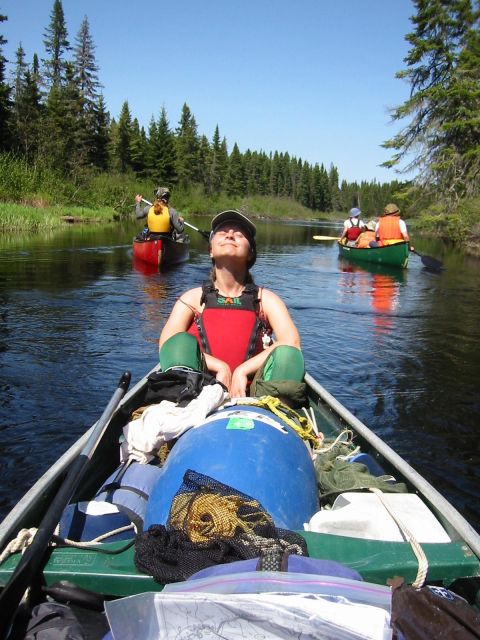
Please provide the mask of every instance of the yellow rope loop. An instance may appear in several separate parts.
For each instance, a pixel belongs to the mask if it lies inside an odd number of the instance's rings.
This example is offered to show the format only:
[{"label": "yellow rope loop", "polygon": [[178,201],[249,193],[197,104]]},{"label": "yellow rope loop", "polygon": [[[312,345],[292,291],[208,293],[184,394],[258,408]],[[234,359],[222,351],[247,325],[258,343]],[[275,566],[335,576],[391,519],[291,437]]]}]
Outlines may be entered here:
[{"label": "yellow rope loop", "polygon": [[[233,538],[238,530],[245,532],[252,532],[256,526],[264,524],[272,524],[269,515],[259,509],[258,501],[246,501],[238,495],[223,496],[213,493],[185,493],[177,496],[173,499],[170,515],[169,524],[175,529],[184,531],[190,540],[195,543],[207,542],[215,538]],[[248,520],[237,514],[241,507],[248,507],[249,511],[247,516]],[[252,507],[255,511],[251,511]]]},{"label": "yellow rope loop", "polygon": [[286,404],[282,403],[280,399],[272,396],[261,396],[253,402],[249,402],[249,404],[270,410],[275,415],[279,418],[286,424],[296,431],[301,438],[310,442],[315,446],[318,444],[318,439],[315,433],[313,424],[310,419],[299,414]]}]

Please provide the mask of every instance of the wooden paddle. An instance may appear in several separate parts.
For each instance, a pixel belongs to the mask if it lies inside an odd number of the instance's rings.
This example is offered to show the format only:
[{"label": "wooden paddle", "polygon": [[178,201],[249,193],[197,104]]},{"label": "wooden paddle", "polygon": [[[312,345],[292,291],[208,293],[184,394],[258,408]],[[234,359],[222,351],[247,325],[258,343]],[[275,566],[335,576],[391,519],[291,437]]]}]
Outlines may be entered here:
[{"label": "wooden paddle", "polygon": [[[206,231],[201,230],[189,223],[184,220],[184,225],[196,231],[202,235],[205,239],[209,240],[210,238],[210,233]],[[142,197],[142,201],[148,205],[152,206],[152,203],[147,200],[143,198]]]},{"label": "wooden paddle", "polygon": [[439,272],[443,270],[443,263],[439,260],[430,256],[425,255],[421,254],[413,248],[411,246],[409,251],[421,258],[422,264],[428,269],[435,272]]},{"label": "wooden paddle", "polygon": [[33,583],[42,567],[49,543],[64,510],[87,470],[90,461],[119,403],[129,386],[131,377],[131,373],[127,371],[121,376],[118,386],[100,418],[95,424],[89,437],[82,451],[69,467],[66,476],[41,521],[31,544],[28,546],[0,595],[0,609],[3,613],[0,617],[0,638],[5,638],[10,631],[13,622],[19,605],[28,587]]},{"label": "wooden paddle", "polygon": [[318,235],[314,235],[313,238],[315,240],[327,240],[338,241],[341,239],[338,237],[328,236]]}]

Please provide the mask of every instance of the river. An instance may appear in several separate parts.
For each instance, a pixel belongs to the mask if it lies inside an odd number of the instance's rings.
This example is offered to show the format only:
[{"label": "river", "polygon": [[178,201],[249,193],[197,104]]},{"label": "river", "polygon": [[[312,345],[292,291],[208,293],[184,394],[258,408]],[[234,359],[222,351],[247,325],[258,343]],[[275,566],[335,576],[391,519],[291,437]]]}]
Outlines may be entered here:
[{"label": "river", "polygon": [[[299,329],[308,371],[325,387],[442,492],[476,529],[480,531],[479,488],[480,448],[477,441],[480,400],[480,262],[430,240],[415,237],[416,250],[443,260],[445,268],[440,274],[426,271],[419,257],[412,255],[406,271],[361,268],[340,260],[334,242],[312,240],[313,234],[339,235],[339,227],[309,223],[257,223],[259,255],[253,273],[256,281],[282,295]],[[134,382],[157,362],[159,332],[180,292],[206,279],[210,266],[205,240],[193,230],[190,261],[163,273],[151,273],[132,261],[131,240],[139,225],[127,223],[113,227],[69,227],[48,236],[0,236],[0,518],[4,516],[38,477],[99,417],[125,368],[131,371]],[[191,219],[194,225],[206,229],[207,218]]]}]

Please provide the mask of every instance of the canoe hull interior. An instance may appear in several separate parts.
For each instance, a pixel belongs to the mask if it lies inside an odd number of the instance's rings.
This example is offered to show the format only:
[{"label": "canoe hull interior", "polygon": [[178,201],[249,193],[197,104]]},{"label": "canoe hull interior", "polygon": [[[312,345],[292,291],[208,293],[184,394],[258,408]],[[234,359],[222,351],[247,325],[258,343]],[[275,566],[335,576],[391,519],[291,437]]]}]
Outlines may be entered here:
[{"label": "canoe hull interior", "polygon": [[[257,468],[247,459],[249,446],[236,440],[232,452],[239,445],[237,465],[233,475],[242,476],[242,460],[250,482],[239,488],[252,493],[259,484],[267,497],[258,497],[266,509],[274,511],[277,503],[285,500],[291,513],[276,515],[277,522],[297,530],[305,539],[311,557],[333,560],[358,571],[366,581],[384,585],[389,577],[400,574],[409,583],[417,576],[418,563],[409,543],[359,538],[345,535],[302,530],[302,521],[318,508],[318,495],[311,496],[312,470],[302,461],[300,471],[293,469],[296,463],[282,448],[284,443],[277,444],[278,438],[298,438],[299,449],[293,458],[305,460],[308,449],[296,434],[276,432],[277,439],[262,446],[260,436],[254,455],[258,461]],[[410,491],[420,496],[450,536],[450,543],[421,543],[428,560],[428,581],[446,586],[461,582],[474,600],[479,588],[480,568],[480,538],[456,510],[428,483],[383,442],[307,374],[306,379],[310,405],[314,412],[318,428],[329,440],[348,427],[355,432],[355,442],[388,474],[405,483]],[[114,554],[99,553],[92,549],[58,548],[51,551],[43,572],[46,585],[65,579],[81,587],[112,597],[125,596],[163,588],[153,578],[138,571],[133,561],[134,547],[126,548],[123,542],[103,543],[102,549],[120,551]],[[92,459],[89,473],[72,501],[91,500],[97,490],[117,466],[119,459],[119,441],[124,424],[133,410],[144,404],[147,381],[144,377],[127,395],[112,420]],[[75,444],[44,477],[38,481],[7,517],[0,527],[0,550],[4,548],[20,529],[37,526],[69,466],[83,446],[84,438]],[[227,468],[228,456],[220,455],[228,448],[227,422],[219,435],[213,428],[203,449],[197,450],[202,427],[186,433],[196,433],[190,444],[186,441],[171,460],[172,471],[165,465],[165,496],[161,496],[159,483],[159,504],[151,507],[164,519],[173,493],[187,464],[200,465],[206,456],[211,460],[198,470],[215,478],[217,468]],[[20,557],[18,552],[0,564],[0,587],[6,584]],[[269,501],[273,491],[271,484],[280,484],[288,474],[300,478],[296,487],[285,482],[281,490],[289,495]],[[282,455],[289,470],[277,470],[270,466]],[[301,483],[310,486],[310,495],[298,497]],[[288,520],[297,507],[304,513],[295,521]],[[235,483],[235,478],[224,475],[219,481]],[[191,446],[195,450],[190,458],[185,452]],[[248,430],[243,430],[244,442],[248,442]],[[262,468],[268,476],[262,478]],[[241,436],[240,429],[233,436]]]}]

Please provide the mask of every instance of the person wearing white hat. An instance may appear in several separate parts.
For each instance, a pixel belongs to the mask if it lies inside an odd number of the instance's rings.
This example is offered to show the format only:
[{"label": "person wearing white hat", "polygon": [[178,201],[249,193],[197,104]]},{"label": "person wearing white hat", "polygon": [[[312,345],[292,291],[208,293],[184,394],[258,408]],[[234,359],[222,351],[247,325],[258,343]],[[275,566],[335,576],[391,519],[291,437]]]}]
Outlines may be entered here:
[{"label": "person wearing white hat", "polygon": [[357,239],[364,229],[365,225],[360,219],[361,209],[355,207],[350,210],[348,219],[344,223],[344,227],[339,241],[348,246],[355,246]]},{"label": "person wearing white hat", "polygon": [[232,398],[247,395],[252,378],[257,372],[264,381],[302,381],[305,369],[303,356],[300,349],[300,336],[286,306],[279,296],[269,290],[256,285],[250,273],[257,256],[255,226],[241,211],[227,210],[216,215],[212,220],[209,247],[209,254],[213,264],[209,279],[202,286],[184,292],[176,302],[160,336],[160,364],[162,371],[181,366],[197,370],[205,369],[225,385]]}]

